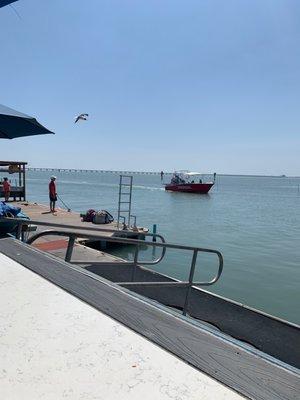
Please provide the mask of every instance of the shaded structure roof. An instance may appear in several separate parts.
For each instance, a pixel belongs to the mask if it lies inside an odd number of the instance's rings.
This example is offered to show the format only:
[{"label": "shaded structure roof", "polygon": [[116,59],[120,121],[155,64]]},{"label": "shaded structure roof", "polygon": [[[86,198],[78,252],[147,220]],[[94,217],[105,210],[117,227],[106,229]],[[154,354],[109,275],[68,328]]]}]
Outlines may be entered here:
[{"label": "shaded structure roof", "polygon": [[0,114],[6,115],[8,116],[12,116],[24,118],[32,118],[32,117],[26,114],[20,112],[4,105],[0,104]]},{"label": "shaded structure roof", "polygon": [[0,8],[15,2],[18,0],[0,0]]},{"label": "shaded structure roof", "polygon": [[0,161],[0,166],[16,165],[27,165],[27,162],[21,161]]},{"label": "shaded structure roof", "polygon": [[30,136],[48,134],[55,134],[46,128],[38,122],[35,118],[23,113],[6,106],[0,104],[0,139],[14,139],[14,138]]}]

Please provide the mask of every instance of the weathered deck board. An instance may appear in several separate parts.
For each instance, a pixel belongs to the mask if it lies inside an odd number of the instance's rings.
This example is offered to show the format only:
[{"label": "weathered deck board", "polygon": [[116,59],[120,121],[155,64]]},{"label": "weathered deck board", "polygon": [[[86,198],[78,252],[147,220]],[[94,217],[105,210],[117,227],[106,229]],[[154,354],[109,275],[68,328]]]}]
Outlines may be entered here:
[{"label": "weathered deck board", "polygon": [[134,230],[133,228],[118,231],[118,226],[116,221],[108,224],[95,224],[91,222],[83,222],[79,213],[72,211],[68,212],[68,211],[57,207],[57,212],[53,213],[49,211],[49,207],[45,205],[36,203],[32,203],[20,201],[10,203],[22,209],[22,210],[31,220],[39,222],[61,224],[66,226],[59,229],[59,227],[51,228],[44,226],[37,225],[37,232],[49,229],[76,231],[78,233],[87,233],[87,228],[91,228],[94,232],[99,233],[103,236],[108,238],[114,236],[119,236],[137,238],[138,236],[148,232],[148,228],[139,227]]},{"label": "weathered deck board", "polygon": [[103,312],[176,355],[183,360],[251,399],[272,400],[285,400],[298,399],[300,391],[300,378],[299,371],[248,347],[220,333],[216,333],[200,324],[193,324],[185,318],[171,312],[155,303],[145,299],[113,284],[79,267],[73,266],[40,252],[12,239],[2,239],[0,243],[0,251],[35,272]]},{"label": "weathered deck board", "polygon": [[[104,236],[112,236],[112,232],[105,232],[105,230],[117,229],[117,223],[114,221],[113,223],[107,224],[96,225],[90,222],[82,222],[81,218],[79,213],[73,211],[69,212],[61,208],[57,208],[57,212],[53,213],[49,212],[49,207],[45,205],[36,203],[32,203],[22,201],[11,203],[17,207],[21,207],[23,212],[27,215],[30,219],[42,222],[57,223],[68,225],[74,225],[78,226],[77,232],[78,230],[80,233],[80,227],[90,227],[94,229],[98,227],[101,228],[101,233]],[[38,225],[37,231],[49,229]],[[87,231],[81,231],[85,233]]]},{"label": "weathered deck board", "polygon": [[[79,213],[73,211],[69,212],[63,209],[58,208],[56,213],[49,212],[49,207],[41,204],[20,201],[11,203],[18,207],[21,207],[23,212],[32,220],[35,220],[40,222],[57,223],[72,226],[77,226],[76,232],[81,232],[87,234],[86,230],[80,230],[81,227],[90,228],[99,233],[103,236],[108,238],[114,235],[114,233],[105,230],[117,230],[117,223],[115,222],[108,224],[97,225],[90,222],[82,222]],[[80,237],[78,241],[82,244],[77,243],[74,247],[73,254],[73,258],[77,260],[87,260],[99,262],[123,262],[120,258],[111,255],[107,253],[84,246],[84,241],[80,241]],[[49,235],[38,239],[33,246],[52,254],[64,260],[66,252],[67,242],[65,246],[61,246],[57,243],[58,239],[63,243],[63,239],[56,236]],[[36,232],[31,232],[27,235],[29,237],[39,232],[50,229],[54,229],[49,227],[38,225]],[[54,228],[57,230],[66,230],[66,228]],[[69,231],[75,230],[70,228]]]},{"label": "weathered deck board", "polygon": [[[104,252],[93,249],[82,244],[77,243],[74,245],[72,258],[78,261],[82,261],[82,266],[86,265],[86,260],[103,263],[110,262],[122,263],[124,261],[118,257],[109,254]],[[53,236],[46,236],[38,239],[32,246],[40,250],[51,254],[64,260],[65,258],[68,241],[63,239],[57,240],[57,237]]]}]

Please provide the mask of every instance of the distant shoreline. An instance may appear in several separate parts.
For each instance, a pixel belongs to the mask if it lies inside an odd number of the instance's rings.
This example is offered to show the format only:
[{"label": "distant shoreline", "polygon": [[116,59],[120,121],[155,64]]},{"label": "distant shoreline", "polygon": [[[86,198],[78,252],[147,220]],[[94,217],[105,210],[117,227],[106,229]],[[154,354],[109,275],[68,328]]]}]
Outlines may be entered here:
[{"label": "distant shoreline", "polygon": [[[138,171],[104,170],[87,169],[65,168],[50,168],[28,167],[26,171],[47,172],[55,171],[58,172],[63,172],[74,173],[78,172],[97,173],[103,173],[124,174],[147,175],[160,175],[160,172],[156,171]],[[246,177],[269,178],[299,178],[299,176],[275,175],[241,174],[235,174],[217,173],[218,176]],[[172,175],[174,172],[164,172],[164,175]],[[203,173],[203,175],[212,175],[212,173]]]}]

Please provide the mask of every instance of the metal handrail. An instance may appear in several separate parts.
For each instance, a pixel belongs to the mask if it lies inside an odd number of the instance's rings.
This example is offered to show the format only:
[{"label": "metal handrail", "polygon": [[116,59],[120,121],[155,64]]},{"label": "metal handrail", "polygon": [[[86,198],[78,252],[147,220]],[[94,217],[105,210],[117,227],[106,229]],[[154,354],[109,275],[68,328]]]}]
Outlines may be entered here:
[{"label": "metal handrail", "polygon": [[[17,234],[16,232],[17,239],[21,239],[22,233],[22,226],[31,225],[37,225],[63,229],[65,228],[75,230],[97,232],[104,232],[113,233],[117,235],[123,234],[121,232],[128,233],[139,234],[145,237],[158,237],[162,243],[165,243],[165,240],[163,236],[158,234],[154,234],[150,232],[142,232],[131,230],[126,230],[122,231],[115,229],[106,228],[82,227],[78,228],[78,226],[74,225],[60,224],[56,223],[33,220],[27,220],[19,218],[2,218],[5,220],[12,221],[18,224]],[[161,256],[158,259],[150,261],[143,261],[143,265],[154,265],[159,263],[163,259],[165,255],[166,249],[163,247]],[[85,234],[81,234],[77,236],[83,238]],[[106,236],[102,239],[108,241]],[[141,242],[145,245],[145,240]]]},{"label": "metal handrail", "polygon": [[[107,238],[100,235],[93,235],[63,231],[55,231],[47,230],[49,231],[44,231],[32,236],[26,243],[31,244],[36,240],[42,236],[51,235],[68,236],[69,240],[66,254],[65,261],[72,263],[71,259],[76,237],[86,237],[92,239],[104,239],[110,242],[113,242],[129,244],[135,244],[136,248],[133,265],[132,278],[131,276],[132,282],[119,282],[118,284],[122,286],[169,286],[182,286],[187,288],[184,307],[183,308],[183,315],[186,315],[188,308],[191,290],[193,286],[208,286],[217,282],[221,275],[223,268],[223,258],[221,253],[216,250],[171,244],[167,243],[147,242],[147,244],[153,247],[160,247],[187,250],[193,250],[193,256],[190,269],[189,280],[185,282],[184,281],[166,282],[134,282],[137,267],[139,263],[138,258],[139,248],[139,244],[145,244],[145,242],[141,240],[111,237]],[[218,272],[212,280],[208,281],[193,282],[198,252],[214,253],[218,256],[219,262]],[[95,264],[94,262],[84,261],[83,264]]]},{"label": "metal handrail", "polygon": [[[82,228],[79,232],[77,227],[73,228],[77,228],[77,232],[60,230],[49,230],[40,232],[30,237],[26,243],[31,244],[37,239],[44,236],[51,235],[65,236],[69,238],[65,259],[68,263],[79,263],[78,261],[71,261],[74,246],[76,238],[86,238],[92,240],[104,240],[108,242],[117,243],[130,244],[135,245],[135,252],[133,262],[128,264],[133,266],[131,282],[117,282],[122,286],[171,286],[177,286],[186,287],[187,289],[183,311],[183,315],[186,315],[188,308],[190,295],[192,287],[203,286],[208,286],[212,285],[218,281],[223,271],[223,256],[219,251],[212,249],[166,243],[164,239],[161,235],[155,234],[155,236],[160,238],[162,242],[146,242],[142,240],[119,237],[109,237],[93,233],[82,233]],[[139,264],[146,265],[156,264],[160,262],[164,256],[167,248],[172,249],[193,251],[193,255],[190,267],[189,277],[188,281],[154,282],[135,282],[136,271]],[[194,281],[194,277],[198,252],[217,254],[219,263],[217,273],[210,281]],[[146,244],[155,248],[159,247],[163,248],[162,254],[160,258],[151,262],[138,261],[139,246]],[[17,238],[21,238],[22,226],[25,225],[36,224],[57,227],[63,227],[63,224],[54,224],[37,221],[17,219],[12,219],[19,224]],[[80,263],[94,265],[102,263],[91,261],[83,261]],[[97,229],[90,228],[93,232]],[[148,233],[144,235],[154,236]],[[100,228],[99,230],[108,231]],[[89,228],[83,229],[88,230]]]},{"label": "metal handrail", "polygon": [[[108,242],[122,243],[131,244],[136,244],[137,249],[139,244],[143,244],[144,245],[149,243],[152,244],[152,242],[146,242],[142,240],[130,239],[118,237],[109,237],[101,235],[89,234],[78,232],[62,231],[50,230],[46,230],[33,235],[27,240],[27,244],[31,244],[35,241],[41,237],[51,235],[69,237],[69,242],[65,258],[65,261],[74,263],[75,264],[92,264],[94,265],[104,263],[86,260],[82,261],[71,261],[71,258],[76,238],[80,237],[82,239],[86,238],[92,240],[104,240]],[[126,262],[126,265],[135,265],[136,263],[140,263],[144,265],[153,265],[157,264],[161,262],[166,252],[166,248],[164,248],[160,257],[154,260],[150,261],[143,261],[135,260],[132,262]],[[162,243],[166,243],[164,239],[161,235],[158,235],[162,241]],[[110,263],[105,262],[105,264],[110,264]],[[74,238],[74,243],[72,242]],[[69,243],[71,239],[71,244]],[[137,251],[136,249],[135,255]],[[111,263],[112,264],[116,263]]]}]

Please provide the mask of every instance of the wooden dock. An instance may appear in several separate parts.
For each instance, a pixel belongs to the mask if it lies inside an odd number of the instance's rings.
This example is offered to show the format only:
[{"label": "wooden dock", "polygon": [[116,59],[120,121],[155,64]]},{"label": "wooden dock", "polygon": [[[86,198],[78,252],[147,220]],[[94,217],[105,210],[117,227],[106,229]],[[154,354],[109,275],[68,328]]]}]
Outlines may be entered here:
[{"label": "wooden dock", "polygon": [[[32,203],[21,201],[10,203],[17,207],[20,207],[25,214],[32,220],[40,222],[61,224],[66,225],[68,230],[72,230],[75,225],[77,233],[82,228],[82,233],[86,233],[86,228],[92,228],[93,231],[98,228],[102,235],[108,237],[116,236],[129,237],[137,237],[138,235],[142,235],[148,232],[148,229],[141,227],[134,229],[132,228],[124,230],[118,230],[118,225],[116,221],[106,224],[95,224],[91,222],[83,222],[79,213],[72,211],[68,212],[68,211],[60,208],[56,208],[57,212],[53,213],[49,211],[49,207],[45,205],[36,203]],[[38,231],[45,230],[43,227],[38,227]],[[66,227],[62,228],[58,228],[57,230],[65,230]]]},{"label": "wooden dock", "polygon": [[[20,207],[25,214],[31,219],[41,222],[52,223],[57,223],[72,226],[77,226],[79,231],[81,227],[90,227],[94,229],[99,227],[103,230],[117,230],[118,228],[116,222],[105,224],[97,225],[90,222],[83,222],[81,218],[79,213],[72,211],[68,212],[68,211],[60,208],[56,208],[57,212],[53,213],[49,211],[49,206],[44,205],[36,203],[31,203],[22,201],[20,202],[13,202],[12,204],[17,207]],[[104,236],[109,237],[114,235],[110,232],[102,232]],[[43,229],[43,227],[38,227],[38,230]]]},{"label": "wooden dock", "polygon": [[[108,238],[115,236],[135,237],[146,232],[145,228],[140,228],[138,232],[131,229],[123,231],[123,230],[118,231],[117,221],[107,224],[96,225],[90,222],[83,222],[79,213],[72,211],[69,212],[58,207],[56,213],[51,213],[48,206],[36,203],[32,203],[24,202],[12,202],[13,205],[20,208],[31,220],[40,222],[61,224],[67,226],[63,228],[55,228],[55,230],[61,231],[66,230],[71,231],[76,229],[76,232],[89,233],[85,228],[92,228],[96,233]],[[74,248],[74,259],[83,261],[87,259],[92,261],[107,262],[122,262],[123,260],[102,251],[96,250],[86,246],[87,240],[78,240]],[[49,235],[38,239],[34,244],[34,247],[47,252],[60,258],[64,259],[69,239],[61,237]],[[37,225],[35,231],[27,233],[28,237],[36,233],[50,229],[54,229],[46,226]]]}]

